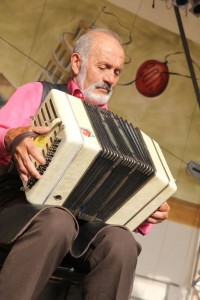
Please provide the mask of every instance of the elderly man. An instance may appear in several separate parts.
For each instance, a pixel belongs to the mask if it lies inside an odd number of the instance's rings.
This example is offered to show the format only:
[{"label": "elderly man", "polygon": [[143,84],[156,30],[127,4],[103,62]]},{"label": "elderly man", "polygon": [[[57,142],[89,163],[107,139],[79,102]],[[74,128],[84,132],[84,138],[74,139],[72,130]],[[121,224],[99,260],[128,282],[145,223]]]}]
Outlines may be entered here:
[{"label": "elderly man", "polygon": [[[37,299],[52,273],[67,254],[72,258],[77,267],[86,272],[83,288],[83,299],[92,300],[129,300],[132,288],[137,259],[141,249],[131,233],[124,228],[113,226],[102,226],[88,242],[88,247],[76,256],[72,250],[76,237],[81,238],[81,223],[66,209],[62,207],[35,207],[27,203],[24,193],[19,190],[20,178],[26,182],[31,175],[40,180],[40,175],[31,161],[30,156],[34,157],[40,164],[45,164],[45,159],[36,151],[31,133],[43,134],[49,131],[49,127],[38,127],[30,126],[30,117],[36,114],[41,102],[43,87],[42,82],[31,82],[19,88],[0,112],[0,170],[1,174],[0,187],[0,244],[8,250],[9,254],[1,271],[0,278],[0,300],[24,300]],[[105,29],[92,29],[78,39],[71,57],[71,65],[73,77],[66,85],[66,91],[70,94],[83,100],[107,109],[107,103],[118,81],[124,65],[124,53],[123,48],[117,35]],[[165,202],[160,208],[138,227],[137,231],[143,234],[147,233],[153,224],[159,223],[168,217],[169,207]],[[11,171],[9,166],[12,159],[15,163],[17,172]],[[19,134],[21,138],[13,149],[13,142]],[[12,158],[10,152],[12,148]]]}]

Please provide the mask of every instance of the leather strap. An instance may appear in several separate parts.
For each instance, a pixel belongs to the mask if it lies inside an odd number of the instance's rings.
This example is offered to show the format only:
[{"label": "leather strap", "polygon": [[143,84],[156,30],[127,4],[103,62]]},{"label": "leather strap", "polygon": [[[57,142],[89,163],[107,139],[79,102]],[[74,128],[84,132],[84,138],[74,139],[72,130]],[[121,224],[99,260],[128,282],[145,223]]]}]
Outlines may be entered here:
[{"label": "leather strap", "polygon": [[10,153],[13,158],[13,155],[15,151],[15,150],[18,145],[24,138],[29,137],[36,137],[37,135],[36,133],[32,132],[25,132],[21,134],[20,134],[14,138],[14,139],[11,144],[10,149]]}]

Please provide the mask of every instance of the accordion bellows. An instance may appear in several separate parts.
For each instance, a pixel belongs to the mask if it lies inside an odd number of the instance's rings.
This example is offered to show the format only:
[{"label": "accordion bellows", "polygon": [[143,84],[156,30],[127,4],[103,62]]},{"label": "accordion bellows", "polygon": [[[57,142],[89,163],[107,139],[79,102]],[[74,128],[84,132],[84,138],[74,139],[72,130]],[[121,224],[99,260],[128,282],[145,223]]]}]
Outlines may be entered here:
[{"label": "accordion bellows", "polygon": [[23,182],[25,192],[28,201],[35,204],[61,205],[67,208],[78,218],[89,221],[101,220],[111,224],[125,225],[131,230],[135,229],[154,211],[176,191],[176,185],[159,145],[140,130],[122,118],[113,113],[87,103],[58,90],[51,90],[33,120],[33,125],[38,126],[48,125],[52,130],[44,136],[38,136],[35,140],[35,145],[46,159],[46,164],[42,166],[33,160],[41,175],[41,179],[30,178],[28,183]]}]

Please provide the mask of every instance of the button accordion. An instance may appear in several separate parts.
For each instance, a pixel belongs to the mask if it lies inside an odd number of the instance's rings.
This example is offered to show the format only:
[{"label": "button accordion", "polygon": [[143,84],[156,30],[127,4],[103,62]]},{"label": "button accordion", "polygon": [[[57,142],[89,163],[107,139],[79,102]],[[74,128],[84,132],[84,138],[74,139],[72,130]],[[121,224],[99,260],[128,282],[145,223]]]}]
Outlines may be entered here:
[{"label": "button accordion", "polygon": [[28,201],[34,204],[61,205],[67,208],[78,218],[89,221],[101,220],[109,224],[115,224],[127,226],[131,230],[135,229],[165,201],[176,191],[176,185],[159,145],[142,131],[115,114],[80,100],[63,92],[53,89],[47,96],[32,121],[33,126],[47,126],[51,127],[50,133],[35,137],[34,142],[38,150],[42,153],[46,160],[46,165],[40,165],[33,160],[36,167],[42,176],[39,180],[31,177],[28,182],[23,182],[23,187]]}]

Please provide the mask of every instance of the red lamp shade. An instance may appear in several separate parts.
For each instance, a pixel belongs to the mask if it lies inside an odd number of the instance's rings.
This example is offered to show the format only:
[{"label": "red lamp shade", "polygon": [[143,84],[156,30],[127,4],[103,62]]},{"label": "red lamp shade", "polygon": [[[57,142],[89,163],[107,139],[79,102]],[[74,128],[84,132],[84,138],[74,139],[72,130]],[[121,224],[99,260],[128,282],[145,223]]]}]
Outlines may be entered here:
[{"label": "red lamp shade", "polygon": [[165,89],[168,83],[169,79],[169,71],[168,69],[167,62],[160,62],[156,60],[147,60],[140,66],[136,74],[136,78],[135,82],[137,90],[143,95],[147,97],[154,97],[160,95]]}]

